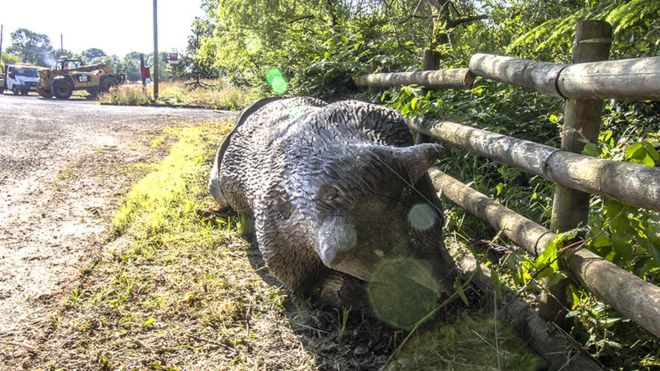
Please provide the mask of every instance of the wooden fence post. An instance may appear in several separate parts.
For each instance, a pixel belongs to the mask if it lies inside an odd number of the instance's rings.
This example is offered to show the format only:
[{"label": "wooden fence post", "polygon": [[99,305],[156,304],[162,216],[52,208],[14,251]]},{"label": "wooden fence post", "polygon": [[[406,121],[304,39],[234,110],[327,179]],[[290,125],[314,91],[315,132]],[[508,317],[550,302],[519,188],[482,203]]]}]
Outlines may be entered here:
[{"label": "wooden fence post", "polygon": [[[424,50],[423,57],[423,63],[422,70],[436,70],[439,68],[440,58],[440,53],[430,48]],[[415,140],[415,144],[427,143],[434,142],[433,138],[418,131],[417,131]],[[425,92],[428,89],[424,89]]]},{"label": "wooden fence post", "polygon": [[[561,133],[561,150],[580,153],[587,142],[595,143],[598,137],[603,103],[602,99],[567,99],[565,103],[565,114],[563,127]],[[573,48],[572,64],[607,60],[612,40],[612,26],[605,21],[582,21],[577,24]],[[554,197],[551,224],[551,229],[555,232],[564,232],[578,227],[587,225],[589,210],[589,194],[556,185]],[[566,288],[569,281],[551,282],[546,279],[539,309],[540,316],[566,326]]]}]

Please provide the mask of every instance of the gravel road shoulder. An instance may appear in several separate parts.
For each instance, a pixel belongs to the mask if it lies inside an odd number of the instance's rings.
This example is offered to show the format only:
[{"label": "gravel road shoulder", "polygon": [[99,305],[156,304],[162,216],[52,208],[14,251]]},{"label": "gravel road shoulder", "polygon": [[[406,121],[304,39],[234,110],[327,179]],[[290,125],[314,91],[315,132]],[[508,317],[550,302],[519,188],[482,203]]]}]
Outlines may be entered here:
[{"label": "gravel road shoulder", "polygon": [[224,120],[231,116],[230,112],[139,107],[108,107],[85,102],[62,102],[29,97],[0,97],[0,369],[5,362],[32,350],[33,340],[40,336],[51,322],[63,295],[69,291],[83,269],[82,265],[99,249],[106,238],[107,225],[123,194],[137,175],[130,165],[152,160],[159,155],[149,146],[149,141],[168,125],[190,125],[211,120]]}]

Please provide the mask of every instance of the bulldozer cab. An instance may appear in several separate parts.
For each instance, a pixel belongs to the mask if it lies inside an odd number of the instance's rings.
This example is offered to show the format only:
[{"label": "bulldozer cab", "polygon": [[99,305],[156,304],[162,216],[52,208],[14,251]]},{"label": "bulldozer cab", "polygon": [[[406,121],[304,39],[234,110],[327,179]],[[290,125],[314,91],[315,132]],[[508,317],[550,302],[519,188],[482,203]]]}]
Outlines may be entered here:
[{"label": "bulldozer cab", "polygon": [[61,71],[65,71],[73,69],[77,69],[84,66],[85,65],[83,61],[82,60],[74,59],[62,59],[58,61],[58,62],[55,69]]}]

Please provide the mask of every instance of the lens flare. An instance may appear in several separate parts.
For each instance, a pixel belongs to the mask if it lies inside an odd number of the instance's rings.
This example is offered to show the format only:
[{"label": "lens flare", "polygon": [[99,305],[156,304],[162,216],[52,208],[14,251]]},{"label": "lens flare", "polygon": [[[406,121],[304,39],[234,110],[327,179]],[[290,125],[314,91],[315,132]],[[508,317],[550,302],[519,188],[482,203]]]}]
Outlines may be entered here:
[{"label": "lens flare", "polygon": [[425,231],[433,227],[437,223],[438,219],[437,214],[433,208],[427,204],[421,204],[421,203],[413,206],[410,210],[407,217],[410,226],[418,231]]},{"label": "lens flare", "polygon": [[375,315],[381,320],[391,325],[408,331],[421,319],[433,310],[437,302],[437,294],[425,284],[435,281],[429,268],[417,260],[405,258],[384,260],[376,269],[367,287],[367,292],[370,305]]},{"label": "lens flare", "polygon": [[274,68],[267,71],[266,76],[266,80],[269,85],[274,93],[280,95],[286,93],[288,89],[288,84],[283,74],[279,69]]}]

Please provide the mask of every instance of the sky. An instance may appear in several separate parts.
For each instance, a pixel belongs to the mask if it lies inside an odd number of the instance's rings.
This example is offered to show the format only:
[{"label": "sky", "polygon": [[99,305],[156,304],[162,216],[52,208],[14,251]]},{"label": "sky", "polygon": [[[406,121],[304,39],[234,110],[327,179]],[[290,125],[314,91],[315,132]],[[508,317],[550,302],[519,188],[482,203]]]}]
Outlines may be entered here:
[{"label": "sky", "polygon": [[[64,38],[64,48],[79,54],[82,50],[94,47],[102,49],[109,55],[115,54],[121,57],[132,51],[153,52],[153,0],[0,0],[0,24],[4,25],[3,51],[11,45],[10,33],[19,28],[26,28],[35,32],[48,35],[54,48],[60,48],[60,33]],[[158,36],[159,51],[171,52],[175,50],[183,51],[187,44],[187,40],[194,17],[203,15],[200,0],[158,0]]]}]

